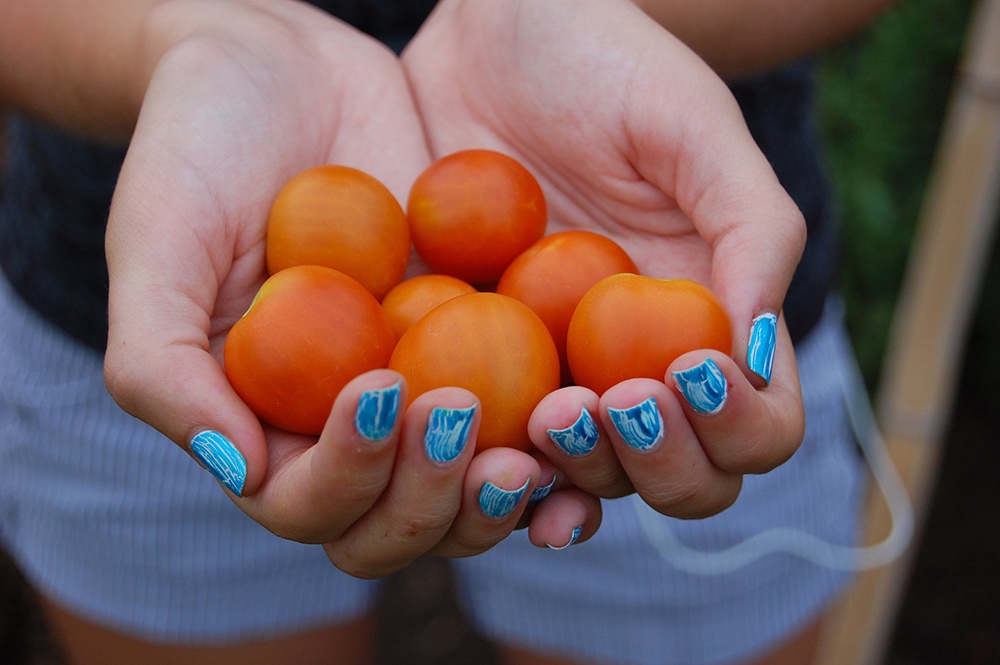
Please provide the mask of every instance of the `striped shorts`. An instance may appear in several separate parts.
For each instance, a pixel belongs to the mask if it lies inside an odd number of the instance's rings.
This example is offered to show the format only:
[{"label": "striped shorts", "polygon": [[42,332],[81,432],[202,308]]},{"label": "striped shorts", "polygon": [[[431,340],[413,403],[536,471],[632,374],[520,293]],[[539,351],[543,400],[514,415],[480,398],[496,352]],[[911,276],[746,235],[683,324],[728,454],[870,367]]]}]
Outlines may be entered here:
[{"label": "striped shorts", "polygon": [[[0,293],[0,540],[39,591],[92,620],[145,639],[182,643],[219,643],[278,635],[351,618],[372,606],[380,584],[354,579],[335,570],[319,547],[279,540],[239,511],[200,467],[164,437],[120,410],[105,390],[101,356],[64,336],[26,307],[3,280]],[[795,527],[836,543],[854,542],[862,473],[844,411],[839,368],[850,361],[850,350],[837,317],[829,317],[798,349],[807,415],[807,439],[791,461],[770,474],[747,478],[739,501],[715,518],[682,522],[657,515],[632,498],[606,501],[603,525],[595,538],[560,552],[535,549],[519,531],[486,554],[454,562],[470,617],[486,635],[504,643],[598,661],[628,664],[710,664],[753,655],[796,630],[831,600],[848,576],[784,554],[771,554],[735,570],[708,574],[686,571],[657,542],[664,528],[688,549],[718,551],[770,527]]]}]

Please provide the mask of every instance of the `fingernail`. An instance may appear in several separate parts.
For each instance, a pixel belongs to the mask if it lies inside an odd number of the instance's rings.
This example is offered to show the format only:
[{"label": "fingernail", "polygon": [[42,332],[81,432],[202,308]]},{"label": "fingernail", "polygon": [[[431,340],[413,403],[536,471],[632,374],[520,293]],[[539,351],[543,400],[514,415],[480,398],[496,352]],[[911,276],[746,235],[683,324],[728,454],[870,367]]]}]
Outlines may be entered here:
[{"label": "fingernail", "polygon": [[569,456],[579,456],[590,452],[597,443],[599,436],[599,431],[595,420],[588,410],[584,405],[577,420],[570,426],[562,430],[551,429],[547,430],[547,435],[556,447]]},{"label": "fingernail", "polygon": [[424,440],[425,452],[428,458],[436,462],[446,463],[455,459],[460,455],[467,443],[476,408],[473,406],[465,409],[436,408],[431,411],[425,432]]},{"label": "fingernail", "polygon": [[771,377],[776,341],[776,328],[777,316],[772,313],[764,313],[753,319],[750,337],[748,344],[748,356],[747,360],[749,369],[769,383]]},{"label": "fingernail", "polygon": [[479,496],[479,504],[483,513],[489,517],[499,519],[509,516],[515,509],[524,495],[530,483],[530,477],[521,488],[514,490],[505,490],[490,482],[486,482],[482,487]]},{"label": "fingernail", "polygon": [[401,390],[401,383],[397,383],[385,388],[369,390],[361,394],[355,416],[355,426],[360,435],[372,441],[378,441],[387,437],[392,431],[399,411]]},{"label": "fingernail", "polygon": [[689,404],[699,413],[712,414],[720,411],[726,401],[727,393],[727,381],[721,370],[715,362],[709,358],[700,364],[687,370],[679,371],[673,373],[676,385]]},{"label": "fingernail", "polygon": [[556,476],[553,476],[552,480],[546,485],[537,487],[534,489],[529,497],[529,502],[536,503],[540,501],[549,495],[554,487],[556,482]]},{"label": "fingernail", "polygon": [[577,542],[582,534],[583,528],[582,526],[577,526],[572,531],[570,539],[566,544],[559,546],[555,546],[547,543],[547,547],[553,550],[557,551],[565,549]]},{"label": "fingernail", "polygon": [[190,445],[190,450],[212,475],[237,496],[241,496],[246,478],[247,468],[245,458],[226,437],[216,431],[206,430],[194,436]]},{"label": "fingernail", "polygon": [[643,451],[651,449],[662,440],[664,433],[664,421],[654,398],[650,398],[635,406],[624,409],[608,408],[608,413],[615,428],[626,444],[637,450]]}]

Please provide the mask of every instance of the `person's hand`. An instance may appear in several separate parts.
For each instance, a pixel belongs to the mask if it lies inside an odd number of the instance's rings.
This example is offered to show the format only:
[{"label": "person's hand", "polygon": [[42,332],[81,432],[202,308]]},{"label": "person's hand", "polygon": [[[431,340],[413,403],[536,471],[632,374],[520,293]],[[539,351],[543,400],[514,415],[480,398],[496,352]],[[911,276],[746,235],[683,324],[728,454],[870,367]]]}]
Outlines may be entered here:
[{"label": "person's hand", "polygon": [[[731,504],[739,493],[743,474],[765,472],[786,460],[802,441],[804,418],[792,345],[780,315],[781,304],[805,241],[804,221],[749,134],[737,104],[723,82],[700,59],[627,0],[554,0],[547,2],[444,0],[402,55],[434,157],[469,147],[492,148],[513,156],[530,168],[543,185],[550,211],[550,229],[591,228],[612,237],[629,252],[645,275],[690,277],[709,285],[721,299],[733,322],[734,358],[704,350],[678,358],[662,381],[641,379],[622,382],[599,396],[579,386],[551,394],[536,408],[530,427],[533,441],[576,486],[597,496],[614,497],[637,491],[654,509],[675,516],[709,515]],[[752,328],[764,333],[762,352],[748,365],[748,347]],[[773,372],[770,366],[769,339],[774,341]]]},{"label": "person's hand", "polygon": [[[472,457],[479,417],[477,399],[465,390],[445,389],[426,394],[406,409],[406,386],[399,375],[383,369],[357,377],[338,397],[320,439],[265,429],[229,386],[220,362],[226,335],[265,278],[265,219],[276,192],[293,173],[321,163],[346,163],[378,177],[402,200],[415,176],[430,162],[425,140],[398,58],[385,47],[319,11],[300,3],[164,2],[151,21],[147,40],[168,43],[151,77],[113,202],[106,241],[110,276],[109,339],[105,368],[110,392],[125,410],[152,425],[192,454],[218,478],[243,511],[280,536],[323,545],[333,564],[358,577],[384,576],[427,552],[456,556],[481,552],[507,536],[521,518],[533,489],[552,480],[552,470],[525,453],[509,450]],[[561,515],[595,530],[595,502],[582,499]],[[559,542],[568,525],[540,520],[536,537]]]}]

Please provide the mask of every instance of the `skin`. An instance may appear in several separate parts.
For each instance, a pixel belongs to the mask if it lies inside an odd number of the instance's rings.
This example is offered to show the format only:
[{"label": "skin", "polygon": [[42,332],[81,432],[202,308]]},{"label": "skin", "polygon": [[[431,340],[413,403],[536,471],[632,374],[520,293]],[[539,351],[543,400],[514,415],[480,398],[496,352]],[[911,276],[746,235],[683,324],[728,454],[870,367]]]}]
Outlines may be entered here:
[{"label": "skin", "polygon": [[[246,457],[248,473],[241,497],[231,497],[248,515],[279,536],[322,545],[335,567],[363,579],[387,575],[425,554],[468,556],[492,547],[519,525],[527,500],[505,519],[488,518],[477,509],[476,496],[485,479],[510,490],[552,479],[551,464],[516,450],[472,459],[476,427],[462,455],[448,464],[431,463],[421,452],[428,412],[435,406],[463,408],[478,404],[469,392],[448,387],[422,396],[400,417],[390,436],[376,443],[361,442],[352,422],[360,392],[402,381],[397,374],[383,370],[363,375],[341,393],[320,438],[295,436],[264,428],[230,388],[219,363],[226,332],[244,310],[264,278],[264,223],[271,198],[289,176],[305,167],[326,162],[344,163],[374,174],[399,197],[431,160],[400,62],[387,48],[313,8],[295,3],[178,2],[97,4],[87,23],[71,3],[6,3],[0,19],[16,40],[3,39],[3,60],[19,67],[3,67],[2,103],[111,143],[129,138],[129,149],[111,209],[106,242],[111,283],[109,344],[105,366],[108,389],[126,411],[149,423],[186,450],[193,435],[208,428],[224,433]],[[585,516],[589,537],[600,523],[597,499],[570,489],[575,511],[541,524],[541,538],[562,539]],[[89,648],[104,642],[71,639],[80,632],[68,631],[68,650],[85,658]],[[163,646],[132,640],[139,663]],[[104,18],[115,28],[101,30]],[[207,662],[223,662],[219,653]]]},{"label": "skin", "polygon": [[[782,326],[777,353],[781,360],[767,389],[746,367],[745,350],[753,316],[765,311],[778,311],[805,240],[805,224],[742,123],[740,112],[728,89],[697,56],[630,3],[604,0],[538,3],[445,1],[403,55],[433,154],[447,154],[462,145],[482,145],[514,155],[537,174],[549,201],[550,231],[581,227],[594,228],[618,241],[646,275],[691,277],[712,286],[733,319],[734,358],[713,354],[730,387],[724,410],[708,417],[692,411],[669,381],[627,381],[599,396],[578,387],[553,393],[535,410],[531,427],[534,443],[579,487],[604,498],[637,491],[648,504],[669,515],[710,515],[730,505],[739,492],[742,474],[764,472],[788,459],[801,441],[804,421],[791,342]],[[568,427],[586,404],[597,415],[610,406],[632,406],[654,396],[672,428],[655,451],[639,453],[604,435],[595,454],[575,460],[555,451],[544,431]],[[696,351],[677,360],[670,370],[691,368],[709,355]],[[565,79],[588,80],[587,86],[566,86],[558,96],[550,93]],[[493,53],[512,53],[510,61],[498,62]],[[672,481],[683,476],[682,492]],[[688,450],[690,455],[673,455],[675,449]],[[676,90],[686,90],[682,105]]]},{"label": "skin", "polygon": [[[637,492],[654,510],[686,519],[710,515],[727,507],[738,497],[743,473],[763,473],[786,461],[802,440],[804,420],[792,345],[783,321],[779,319],[775,369],[768,385],[746,368],[746,347],[752,319],[763,312],[778,312],[804,242],[804,223],[736,116],[740,113],[722,82],[705,71],[713,64],[721,76],[735,77],[824,45],[865,22],[874,10],[873,3],[857,3],[854,13],[834,8],[829,33],[803,41],[779,39],[767,54],[756,52],[762,43],[742,45],[751,55],[724,52],[725,40],[746,28],[737,17],[720,36],[677,22],[680,34],[705,62],[624,2],[489,3],[445,0],[403,56],[433,154],[441,155],[469,144],[487,146],[516,156],[540,178],[550,207],[550,232],[575,227],[597,228],[625,247],[645,275],[692,277],[713,287],[733,319],[734,358],[713,352],[694,352],[677,359],[662,381],[628,380],[600,395],[576,386],[551,394],[536,409],[528,428],[536,445],[576,486],[598,496],[613,497]],[[671,373],[698,365],[709,356],[724,372],[729,394],[722,410],[708,416],[694,411],[671,382]],[[663,440],[651,450],[638,452],[625,445],[609,422],[608,408],[629,408],[653,396],[667,423]],[[592,453],[573,459],[555,448],[545,431],[571,426],[584,406],[600,418],[600,439]],[[811,662],[817,646],[821,618],[757,661],[761,665]],[[504,645],[503,662],[520,665],[569,662]],[[680,3],[648,3],[644,9],[672,30]],[[776,30],[782,36],[797,36],[800,16]],[[770,40],[772,32],[751,31],[751,38]],[[559,86],[566,79],[588,81],[586,86]],[[715,25],[694,19],[697,28]]]},{"label": "skin", "polygon": [[[746,369],[744,350],[753,315],[779,309],[804,241],[804,222],[752,141],[728,89],[698,54],[729,75],[722,53],[737,44],[706,28],[714,14],[698,9],[706,24],[689,32],[663,2],[645,10],[690,42],[691,49],[626,0],[443,1],[400,61],[381,45],[310,7],[283,1],[102,0],[79,12],[79,3],[51,0],[0,6],[0,105],[129,149],[111,211],[106,245],[110,274],[110,339],[105,368],[109,390],[122,407],[186,449],[193,435],[207,428],[221,431],[240,449],[249,466],[242,497],[231,496],[246,513],[279,536],[322,544],[334,565],[359,578],[386,575],[427,553],[461,557],[488,549],[520,524],[536,544],[565,542],[571,527],[583,524],[585,541],[601,521],[598,497],[636,492],[661,513],[689,516],[716,513],[735,499],[742,474],[766,471],[789,457],[802,437],[802,414],[791,343],[781,325],[774,376],[767,387]],[[360,447],[352,420],[358,394],[400,380],[388,370],[361,375],[340,396],[318,440],[264,429],[228,386],[219,362],[226,333],[264,278],[263,219],[278,187],[297,170],[328,161],[348,164],[377,176],[403,201],[409,185],[432,158],[471,145],[495,148],[519,158],[539,177],[550,203],[553,230],[586,226],[614,237],[649,275],[679,274],[704,280],[720,295],[734,321],[735,359],[714,356],[730,385],[726,408],[711,417],[693,413],[669,382],[626,382],[600,396],[576,389],[554,393],[537,408],[531,426],[539,457],[508,450],[471,458],[472,443],[451,465],[435,466],[421,454],[422,427],[432,406],[468,407],[476,397],[455,387],[429,393],[413,403],[386,440]],[[591,461],[569,460],[546,447],[545,429],[565,427],[586,403],[603,419],[607,406],[629,406],[653,395],[677,424],[659,448],[640,458],[605,429]],[[107,637],[98,627],[49,601],[50,612],[76,662],[102,662],[100,649],[125,649],[124,662],[246,662],[246,649],[190,649]],[[526,516],[522,506],[506,520],[488,520],[473,508],[478,488],[486,478],[510,488],[547,483],[559,468],[555,499]],[[342,633],[299,636],[319,658]],[[763,66],[805,49],[775,39],[775,51],[752,66]],[[680,358],[675,368],[692,367],[705,353]],[[681,465],[672,452],[696,471],[680,483]],[[851,19],[842,30],[865,19],[870,1]],[[809,49],[835,37],[811,36]],[[756,48],[763,52],[774,33],[768,31]],[[413,483],[408,477],[435,477],[435,483]],[[367,662],[363,652],[343,662]]]}]

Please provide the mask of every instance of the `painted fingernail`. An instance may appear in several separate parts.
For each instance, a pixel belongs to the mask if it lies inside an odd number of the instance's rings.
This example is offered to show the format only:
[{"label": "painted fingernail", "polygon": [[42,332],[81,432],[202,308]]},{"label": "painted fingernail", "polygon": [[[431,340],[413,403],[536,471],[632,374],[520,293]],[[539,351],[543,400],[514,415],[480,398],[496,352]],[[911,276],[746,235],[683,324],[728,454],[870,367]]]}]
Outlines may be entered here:
[{"label": "painted fingernail", "polygon": [[776,330],[777,316],[772,313],[764,313],[753,319],[750,337],[748,344],[748,356],[747,360],[749,369],[769,383],[771,377],[776,341]]},{"label": "painted fingernail", "polygon": [[650,398],[635,406],[624,409],[608,408],[608,413],[613,425],[626,444],[637,450],[643,451],[651,449],[661,441],[664,435],[664,421],[654,398]]},{"label": "painted fingernail", "polygon": [[378,441],[387,437],[392,431],[399,411],[401,390],[401,385],[398,381],[395,385],[384,388],[365,391],[360,397],[355,415],[355,426],[360,435],[372,441]]},{"label": "painted fingernail", "polygon": [[428,458],[436,462],[447,463],[457,458],[464,449],[468,441],[476,408],[472,406],[464,409],[438,408],[433,409],[428,419],[424,437],[425,452]]},{"label": "painted fingernail", "polygon": [[557,551],[565,549],[577,542],[582,534],[583,528],[582,526],[577,526],[572,531],[570,539],[566,544],[559,546],[555,546],[547,543],[547,547]]},{"label": "painted fingernail", "polygon": [[547,497],[550,494],[556,483],[556,476],[553,476],[552,480],[544,486],[539,486],[534,489],[529,497],[529,502],[536,503]]},{"label": "painted fingernail", "polygon": [[529,478],[520,489],[512,490],[506,490],[490,482],[484,483],[479,494],[479,504],[483,513],[489,517],[499,519],[509,516],[515,509],[524,495],[530,483]]},{"label": "painted fingernail", "polygon": [[556,447],[569,456],[579,456],[590,452],[598,442],[599,432],[595,419],[584,405],[577,420],[567,428],[559,430],[553,429],[547,430],[547,435]]},{"label": "painted fingernail", "polygon": [[190,445],[190,450],[212,475],[237,496],[241,496],[246,479],[247,469],[245,458],[228,439],[217,431],[207,430],[194,436]]},{"label": "painted fingernail", "polygon": [[700,364],[687,370],[678,371],[673,373],[675,383],[682,394],[695,411],[704,414],[712,414],[720,411],[726,401],[727,393],[727,382],[725,376],[715,362],[709,358]]}]

